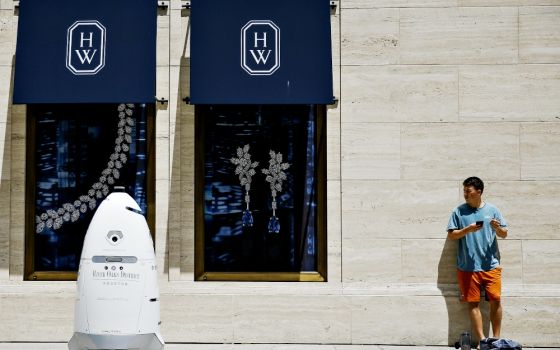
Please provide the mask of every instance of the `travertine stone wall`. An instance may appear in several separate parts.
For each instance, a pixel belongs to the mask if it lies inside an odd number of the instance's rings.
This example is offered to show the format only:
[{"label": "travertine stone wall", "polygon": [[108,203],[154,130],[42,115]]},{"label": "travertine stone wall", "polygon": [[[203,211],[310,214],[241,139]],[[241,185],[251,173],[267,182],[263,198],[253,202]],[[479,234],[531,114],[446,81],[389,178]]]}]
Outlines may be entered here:
[{"label": "travertine stone wall", "polygon": [[[560,1],[345,1],[341,3],[341,108],[342,270],[343,291],[348,294],[355,290],[365,294],[360,305],[377,304],[383,299],[371,292],[386,284],[387,294],[396,294],[393,289],[404,291],[408,285],[416,287],[397,302],[387,301],[391,313],[378,322],[370,315],[370,327],[360,339],[353,324],[352,341],[369,343],[381,338],[405,340],[407,331],[417,343],[441,341],[441,326],[429,329],[443,317],[449,336],[468,326],[464,316],[464,306],[457,302],[454,269],[455,242],[445,241],[445,226],[452,208],[462,202],[460,181],[474,174],[487,181],[486,199],[500,207],[510,224],[510,236],[500,244],[504,269],[504,335],[540,344],[537,334],[554,345],[560,344],[560,338],[553,330],[560,322],[554,314],[560,311],[558,242],[560,226],[555,214],[558,208],[560,120],[560,30]],[[445,310],[419,296],[432,284],[443,293]],[[406,305],[408,297],[429,326],[412,316],[414,307]],[[411,320],[410,328],[388,318]],[[381,305],[372,313],[385,314]]]},{"label": "travertine stone wall", "polygon": [[[486,199],[500,207],[510,224],[510,237],[499,242],[504,268],[504,312],[503,335],[519,340],[526,346],[560,346],[560,218],[558,214],[560,191],[560,0],[340,0],[331,17],[332,31],[334,90],[339,103],[328,107],[327,129],[328,283],[286,283],[194,282],[194,107],[181,101],[189,95],[190,53],[189,49],[190,11],[182,9],[180,0],[171,0],[168,8],[158,10],[157,61],[157,96],[170,102],[156,105],[156,246],[160,275],[163,335],[167,342],[251,343],[412,344],[448,345],[469,327],[465,306],[458,302],[454,261],[456,243],[445,240],[445,229],[451,209],[462,202],[461,180],[475,174],[487,181]],[[66,341],[72,334],[74,282],[23,282],[25,183],[25,106],[12,106],[13,70],[18,15],[11,0],[0,0],[0,341]]]}]

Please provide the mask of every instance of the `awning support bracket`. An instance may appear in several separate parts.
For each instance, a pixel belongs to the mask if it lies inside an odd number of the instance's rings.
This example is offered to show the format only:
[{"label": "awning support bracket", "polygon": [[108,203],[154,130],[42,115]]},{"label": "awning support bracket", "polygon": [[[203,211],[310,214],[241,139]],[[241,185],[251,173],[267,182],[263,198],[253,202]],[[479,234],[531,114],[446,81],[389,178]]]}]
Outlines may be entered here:
[{"label": "awning support bracket", "polygon": [[164,98],[164,97],[160,99],[159,100],[156,96],[155,100],[163,105],[164,104],[169,102],[169,100]]},{"label": "awning support bracket", "polygon": [[[170,0],[157,0],[157,4],[158,8],[162,9],[166,9],[169,8],[170,2]],[[190,10],[191,6],[191,1],[189,0],[181,0],[181,8],[184,9]]]},{"label": "awning support bracket", "polygon": [[338,104],[339,100],[336,96],[333,96],[332,102],[328,104],[332,106],[333,105],[337,106],[336,105]]},{"label": "awning support bracket", "polygon": [[339,0],[331,0],[330,3],[331,14],[335,14],[336,12],[337,7],[339,2]]}]

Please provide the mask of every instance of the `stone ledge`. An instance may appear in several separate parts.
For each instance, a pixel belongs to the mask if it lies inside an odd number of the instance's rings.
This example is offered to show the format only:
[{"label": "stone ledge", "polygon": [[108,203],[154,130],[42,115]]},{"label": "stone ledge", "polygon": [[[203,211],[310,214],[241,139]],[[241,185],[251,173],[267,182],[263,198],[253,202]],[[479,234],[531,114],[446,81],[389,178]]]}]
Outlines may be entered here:
[{"label": "stone ledge", "polygon": [[[258,295],[286,295],[309,296],[313,295],[338,296],[437,296],[452,297],[458,295],[458,289],[456,284],[408,283],[379,284],[363,283],[338,283],[330,282],[326,283],[262,282],[210,282],[174,281],[160,285],[160,295],[167,295]],[[30,295],[34,294],[49,295],[74,295],[76,288],[76,282],[71,281],[57,282],[7,281],[0,281],[0,294],[15,294]],[[560,284],[509,284],[504,286],[501,293],[505,297],[560,297]]]},{"label": "stone ledge", "polygon": [[[261,350],[445,350],[451,348],[444,346],[400,346],[378,345],[358,345],[320,344],[220,344],[172,343],[166,343],[165,350]],[[67,343],[0,343],[0,350],[67,350]],[[548,350],[556,350],[560,348],[545,348]],[[538,348],[533,348],[523,347],[526,349],[540,349]]]}]

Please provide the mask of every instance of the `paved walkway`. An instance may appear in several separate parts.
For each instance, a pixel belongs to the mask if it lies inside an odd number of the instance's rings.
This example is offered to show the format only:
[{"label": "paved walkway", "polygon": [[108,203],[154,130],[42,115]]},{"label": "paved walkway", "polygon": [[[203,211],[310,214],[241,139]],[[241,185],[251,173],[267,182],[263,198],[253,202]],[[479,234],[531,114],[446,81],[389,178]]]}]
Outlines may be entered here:
[{"label": "paved walkway", "polygon": [[[300,344],[167,344],[164,350],[413,350],[455,350],[453,348],[442,346],[398,346],[376,345],[340,345]],[[67,343],[0,343],[0,350],[67,350]],[[546,348],[546,350],[560,350],[560,348]]]}]

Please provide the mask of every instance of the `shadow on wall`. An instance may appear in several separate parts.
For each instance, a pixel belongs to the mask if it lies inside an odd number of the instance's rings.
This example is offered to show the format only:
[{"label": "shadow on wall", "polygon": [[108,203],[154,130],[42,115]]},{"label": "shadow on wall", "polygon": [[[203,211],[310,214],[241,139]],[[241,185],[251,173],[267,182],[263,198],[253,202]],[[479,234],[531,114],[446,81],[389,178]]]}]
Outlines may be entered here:
[{"label": "shadow on wall", "polygon": [[[472,334],[468,312],[468,304],[460,302],[456,273],[456,254],[458,241],[446,240],[440,258],[438,266],[438,277],[437,284],[445,300],[448,317],[448,345],[453,346],[459,339],[461,332],[468,331]],[[481,300],[480,307],[482,313],[484,334],[488,337],[490,328],[489,315],[489,303]]]},{"label": "shadow on wall", "polygon": [[[176,93],[175,109],[170,108],[170,155],[169,159],[170,173],[168,235],[166,250],[168,254],[166,261],[166,272],[170,272],[170,279],[187,279],[192,280],[194,272],[194,157],[194,106],[188,104],[188,99],[190,92],[190,59],[187,46],[190,33],[190,9],[182,9],[181,18],[187,18],[185,41],[181,53],[178,74],[178,84],[174,93],[175,85],[170,87],[170,94]],[[172,57],[170,64],[174,64],[176,57]],[[180,30],[177,28],[170,28],[170,30]],[[175,81],[172,77],[169,81]]]},{"label": "shadow on wall", "polygon": [[453,241],[446,239],[443,248],[438,265],[438,273],[437,286],[445,300],[448,317],[447,341],[449,346],[453,346],[456,341],[457,342],[462,331],[470,330],[470,321],[468,315],[466,304],[460,302],[456,278],[456,259],[457,241]]},{"label": "shadow on wall", "polygon": [[[157,86],[160,80],[159,73],[159,67],[156,67],[156,84],[155,119],[154,128],[156,128],[155,134],[154,147],[151,149],[154,149],[156,153],[154,158],[156,163],[155,168],[155,188],[156,196],[154,208],[158,206],[158,182],[159,176],[158,172],[165,169],[158,169],[158,164],[157,159],[169,153],[161,150],[158,144],[158,134],[163,131],[158,130],[158,121],[161,116],[160,113],[167,111],[169,111],[169,89],[159,89]],[[171,212],[171,197],[169,200],[169,207],[167,213],[167,226],[166,224],[167,233],[161,232],[162,228],[158,226],[158,219],[161,215],[156,208],[156,221],[155,219],[156,233],[155,243],[156,249],[156,255],[161,254],[158,250],[158,244],[162,244],[160,236],[166,237],[164,244],[165,246],[165,252],[163,262],[163,273],[168,275],[170,270],[169,263],[170,240],[169,233],[170,228],[169,224]],[[158,5],[157,14],[158,20],[159,22],[159,17],[169,16],[169,8],[160,8]],[[170,189],[169,193],[171,194],[176,189]],[[157,99],[163,99],[160,101]]]},{"label": "shadow on wall", "polygon": [[12,58],[8,94],[6,97],[5,109],[0,112],[0,145],[0,279],[9,279],[9,247],[10,229],[11,197],[11,123],[13,87],[15,66],[15,54]]},{"label": "shadow on wall", "polygon": [[[186,99],[190,98],[190,57],[186,57],[186,47],[190,30],[190,23],[185,38],[185,47],[180,61],[179,76],[179,89],[177,103],[182,106],[178,109],[176,128],[177,132],[181,134],[180,142],[175,144],[174,159],[180,159],[181,169],[175,178],[180,178],[182,186],[180,193],[181,202],[179,215],[182,219],[178,233],[182,243],[180,251],[180,255],[179,266],[182,279],[187,278],[192,280],[195,271],[194,267],[195,263],[194,249],[195,235],[195,196],[195,117],[194,106],[189,103]],[[189,13],[188,10],[182,10],[182,17],[184,12]]]}]

